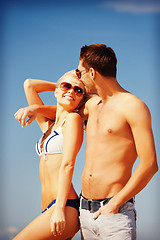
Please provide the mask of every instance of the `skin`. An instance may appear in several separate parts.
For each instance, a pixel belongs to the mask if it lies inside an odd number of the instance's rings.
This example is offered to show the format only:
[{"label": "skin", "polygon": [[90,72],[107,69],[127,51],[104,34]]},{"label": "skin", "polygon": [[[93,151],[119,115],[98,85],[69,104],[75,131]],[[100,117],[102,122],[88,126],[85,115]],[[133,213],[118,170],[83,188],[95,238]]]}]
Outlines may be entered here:
[{"label": "skin", "polygon": [[[82,195],[89,199],[101,199],[109,197],[113,197],[108,204],[100,208],[94,215],[95,220],[100,214],[117,214],[119,207],[137,194],[143,189],[158,170],[154,141],[151,124],[151,118],[150,113],[145,103],[138,98],[121,87],[115,78],[108,77],[104,77],[91,67],[86,74],[82,74],[82,81],[89,88],[90,84],[92,89],[94,85],[98,96],[93,98],[87,102],[81,113],[88,119],[86,134],[87,138],[86,161],[82,177]],[[138,155],[140,159],[140,164],[132,175],[132,169]],[[78,67],[80,71],[84,71],[83,60],[81,60]]]},{"label": "skin", "polygon": [[[42,211],[56,198],[56,204],[42,214],[32,222],[14,238],[14,240],[27,239],[33,240],[46,239],[71,239],[79,229],[78,211],[71,207],[65,207],[67,199],[76,199],[77,195],[71,182],[73,173],[76,156],[81,146],[83,139],[83,129],[82,120],[79,114],[73,112],[84,96],[79,97],[75,94],[73,88],[67,91],[63,91],[53,83],[40,80],[27,79],[24,84],[25,93],[29,104],[35,106],[39,105],[43,106],[43,103],[38,94],[39,93],[45,91],[55,91],[55,95],[57,99],[57,108],[52,111],[56,116],[55,124],[49,130],[46,134],[45,138],[53,131],[57,129],[66,118],[66,120],[62,127],[63,137],[63,154],[58,154],[46,155],[47,160],[46,161],[43,154],[40,158],[39,172],[41,183],[41,209]],[[41,114],[37,112],[36,119],[42,131],[45,132],[53,122]],[[74,86],[78,86],[84,89],[83,83],[69,75],[64,77],[63,81],[71,83]],[[20,109],[14,116],[18,120],[24,110]]]},{"label": "skin", "polygon": [[[86,134],[87,138],[86,161],[82,176],[82,195],[86,198],[96,200],[112,197],[108,204],[102,207],[94,214],[93,218],[97,219],[101,213],[105,215],[118,213],[119,207],[121,206],[140,192],[148,183],[158,170],[155,146],[151,123],[151,116],[148,108],[145,103],[135,96],[121,87],[115,78],[102,76],[99,72],[92,68],[90,68],[88,72],[83,65],[83,60],[80,60],[78,68],[82,73],[81,79],[85,86],[90,89],[89,93],[94,93],[98,95],[88,100],[84,107],[79,112],[83,119],[87,120]],[[138,156],[141,162],[132,174],[132,168]],[[51,106],[46,106],[44,112],[49,117],[51,117]],[[38,111],[43,111],[41,108],[37,107]]]}]

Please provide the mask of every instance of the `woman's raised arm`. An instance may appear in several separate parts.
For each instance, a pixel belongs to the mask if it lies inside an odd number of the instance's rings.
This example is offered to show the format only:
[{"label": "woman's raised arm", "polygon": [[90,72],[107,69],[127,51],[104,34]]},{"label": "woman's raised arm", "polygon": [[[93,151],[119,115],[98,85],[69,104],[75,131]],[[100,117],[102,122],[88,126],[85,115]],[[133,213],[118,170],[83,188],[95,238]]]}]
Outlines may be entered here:
[{"label": "woman's raised arm", "polygon": [[[39,93],[47,91],[55,91],[56,85],[56,83],[51,82],[42,80],[30,79],[26,79],[24,83],[24,88],[27,100],[29,105],[34,105],[32,104],[40,105],[44,105],[42,100],[41,99],[39,95]],[[41,111],[37,111],[36,114],[36,119],[40,127],[43,132],[47,130],[48,126],[48,118],[44,116],[45,115],[39,112]],[[55,114],[56,110],[56,108],[55,107],[55,112],[52,114]]]},{"label": "woman's raised arm", "polygon": [[21,124],[22,128],[26,127],[24,126],[29,126],[36,118],[37,114],[41,114],[44,117],[51,121],[55,120],[56,115],[57,105],[42,105],[35,104],[22,108],[20,108],[14,115],[17,121]]}]

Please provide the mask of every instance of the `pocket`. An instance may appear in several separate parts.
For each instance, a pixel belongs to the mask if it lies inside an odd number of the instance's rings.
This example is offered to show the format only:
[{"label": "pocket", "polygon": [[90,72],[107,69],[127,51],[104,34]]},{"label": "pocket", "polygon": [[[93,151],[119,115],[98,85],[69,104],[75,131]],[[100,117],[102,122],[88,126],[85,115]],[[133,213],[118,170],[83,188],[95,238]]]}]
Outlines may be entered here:
[{"label": "pocket", "polygon": [[126,212],[135,210],[135,204],[133,203],[128,202],[124,204],[119,208],[119,213],[125,213]]}]

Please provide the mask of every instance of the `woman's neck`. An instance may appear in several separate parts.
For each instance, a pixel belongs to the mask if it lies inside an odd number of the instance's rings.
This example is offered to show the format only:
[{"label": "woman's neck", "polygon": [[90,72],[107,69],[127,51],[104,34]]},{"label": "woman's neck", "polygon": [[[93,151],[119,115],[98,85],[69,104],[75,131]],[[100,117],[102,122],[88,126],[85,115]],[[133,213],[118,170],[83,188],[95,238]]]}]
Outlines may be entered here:
[{"label": "woman's neck", "polygon": [[63,108],[63,107],[58,104],[57,103],[57,108],[56,115],[55,124],[57,124],[57,125],[63,121],[65,118],[66,120],[66,118],[69,113],[68,111]]}]

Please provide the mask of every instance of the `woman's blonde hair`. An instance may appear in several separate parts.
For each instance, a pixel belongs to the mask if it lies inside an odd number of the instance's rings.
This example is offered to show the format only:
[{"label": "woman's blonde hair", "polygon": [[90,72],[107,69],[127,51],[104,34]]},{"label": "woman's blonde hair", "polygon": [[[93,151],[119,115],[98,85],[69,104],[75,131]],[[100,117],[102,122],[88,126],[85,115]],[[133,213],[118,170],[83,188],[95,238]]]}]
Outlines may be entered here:
[{"label": "woman's blonde hair", "polygon": [[67,72],[57,81],[57,83],[56,87],[58,87],[61,82],[66,80],[64,79],[68,76],[73,78],[84,85],[84,88],[85,92],[84,92],[82,100],[80,102],[74,111],[77,112],[78,112],[79,109],[94,95],[88,94],[86,92],[86,88],[82,81],[80,80],[79,79],[76,74],[75,71],[76,70],[72,70]]},{"label": "woman's blonde hair", "polygon": [[75,70],[72,70],[67,72],[63,75],[61,75],[63,76],[59,78],[57,82],[57,88],[61,82],[66,80],[64,79],[68,76],[74,78],[76,80],[78,81],[76,82],[82,83],[84,85],[82,81],[80,81],[75,72]]}]

